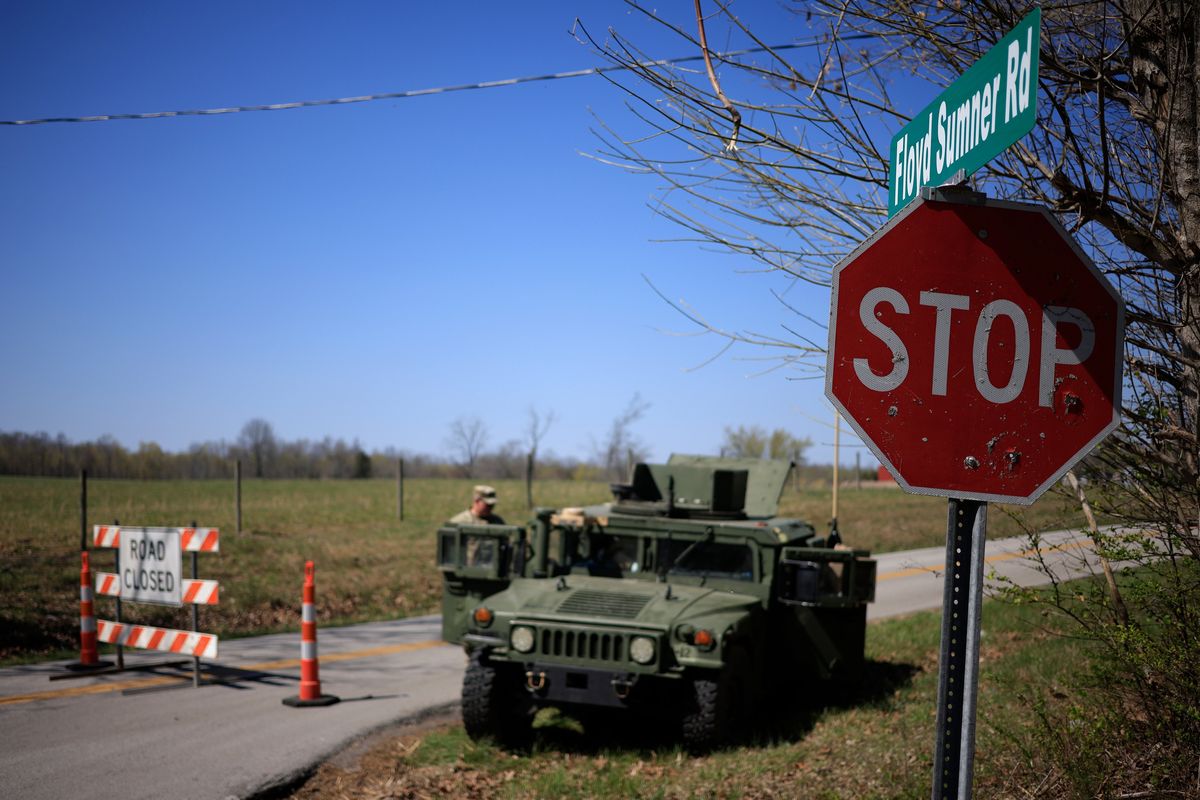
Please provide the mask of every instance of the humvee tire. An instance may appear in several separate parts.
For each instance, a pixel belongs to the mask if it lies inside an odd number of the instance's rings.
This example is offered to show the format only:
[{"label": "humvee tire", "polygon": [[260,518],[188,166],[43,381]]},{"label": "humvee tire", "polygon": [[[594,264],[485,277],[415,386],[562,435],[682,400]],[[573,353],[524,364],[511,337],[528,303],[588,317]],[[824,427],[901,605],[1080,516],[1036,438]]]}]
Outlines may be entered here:
[{"label": "humvee tire", "polygon": [[528,749],[532,742],[533,705],[521,682],[521,674],[510,665],[492,665],[481,649],[472,653],[464,676],[462,694],[462,716],[465,729],[471,740],[490,738],[506,749],[517,751]]},{"label": "humvee tire", "polygon": [[743,648],[735,647],[730,650],[728,660],[716,678],[694,677],[691,682],[690,702],[682,719],[681,733],[684,746],[694,754],[703,754],[723,745],[735,742],[746,733],[748,723],[753,717],[750,659]]}]

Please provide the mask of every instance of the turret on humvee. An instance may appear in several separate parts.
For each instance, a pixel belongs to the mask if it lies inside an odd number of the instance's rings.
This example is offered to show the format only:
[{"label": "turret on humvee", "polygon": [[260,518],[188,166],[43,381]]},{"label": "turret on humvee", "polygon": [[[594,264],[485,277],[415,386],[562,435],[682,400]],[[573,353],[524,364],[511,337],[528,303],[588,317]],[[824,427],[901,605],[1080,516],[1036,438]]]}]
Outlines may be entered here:
[{"label": "turret on humvee", "polygon": [[613,485],[613,502],[584,508],[538,509],[528,526],[443,526],[438,533],[438,562],[444,577],[443,638],[463,645],[469,655],[462,696],[464,725],[471,738],[490,737],[517,749],[529,743],[533,713],[543,705],[559,705],[584,714],[589,709],[650,709],[673,716],[684,744],[698,752],[718,746],[753,720],[763,686],[803,686],[814,680],[853,681],[862,675],[867,603],[874,600],[875,564],[866,551],[844,548],[836,535],[821,537],[808,522],[775,517],[790,462],[675,455],[664,465],[637,464],[630,484]]}]

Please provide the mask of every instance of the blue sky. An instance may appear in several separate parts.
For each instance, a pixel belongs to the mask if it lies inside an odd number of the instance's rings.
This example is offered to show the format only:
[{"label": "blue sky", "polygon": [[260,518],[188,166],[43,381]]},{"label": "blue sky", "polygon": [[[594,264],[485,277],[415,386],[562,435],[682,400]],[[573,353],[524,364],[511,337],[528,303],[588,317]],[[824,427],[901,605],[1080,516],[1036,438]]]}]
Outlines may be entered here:
[{"label": "blue sky", "polygon": [[[530,406],[558,417],[542,446],[561,455],[585,456],[636,392],[651,406],[634,431],[658,459],[672,452],[715,452],[727,424],[781,427],[814,440],[810,461],[832,461],[831,411],[818,380],[790,380],[784,371],[764,374],[756,351],[743,348],[697,370],[722,344],[693,331],[643,280],[696,308],[720,327],[778,333],[793,320],[768,293],[774,287],[818,319],[828,314],[828,293],[758,273],[750,261],[670,240],[682,233],[651,210],[658,184],[585,157],[597,151],[596,116],[620,131],[638,129],[617,88],[594,76],[503,88],[333,107],[156,120],[0,127],[0,276],[1,430],[61,432],[74,441],[110,434],[128,446],[152,440],[173,451],[198,441],[234,439],[248,418],[265,417],[283,439],[338,437],[376,447],[444,454],[449,425],[457,416],[484,418],[493,445],[522,437]],[[597,35],[612,26],[655,58],[695,55],[615,0],[580,3],[6,3],[0,7],[0,119],[18,119],[220,107],[391,92],[595,67],[605,63],[568,33],[576,15]],[[808,37],[803,22],[769,1],[738,6],[743,19],[781,42]],[[690,2],[659,10],[693,29]],[[746,46],[723,29],[709,29],[714,48]]]}]

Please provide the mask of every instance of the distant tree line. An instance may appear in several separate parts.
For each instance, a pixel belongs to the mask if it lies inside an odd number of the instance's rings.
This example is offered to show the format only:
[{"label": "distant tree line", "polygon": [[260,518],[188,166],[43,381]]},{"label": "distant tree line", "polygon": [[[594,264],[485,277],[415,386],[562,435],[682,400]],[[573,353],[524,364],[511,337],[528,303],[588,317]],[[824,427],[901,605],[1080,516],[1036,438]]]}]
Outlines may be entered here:
[{"label": "distant tree line", "polygon": [[[497,479],[525,477],[527,453],[517,442],[508,442],[494,449],[477,452],[470,474],[457,459],[390,448],[368,452],[358,442],[335,439],[282,441],[273,435],[254,440],[221,441],[192,444],[187,450],[171,453],[152,441],[129,449],[108,435],[88,442],[70,442],[63,434],[0,432],[0,475],[74,477],[86,468],[90,477],[126,479],[232,479],[235,461],[241,460],[243,477],[330,479],[394,477],[398,459],[403,458],[406,477],[472,477]],[[578,459],[564,458],[539,453],[537,472],[539,479],[599,478],[603,471]]]},{"label": "distant tree line", "polygon": [[135,449],[127,448],[108,435],[91,442],[71,443],[61,434],[53,438],[45,432],[32,434],[1,432],[0,437],[0,474],[69,477],[86,468],[90,477],[141,479],[213,479],[234,477],[234,462],[241,459],[244,477],[301,478],[340,478],[371,477],[374,461],[358,444],[328,438],[318,441],[275,442],[269,453],[260,453],[257,461],[253,451],[240,444],[223,441],[193,444],[185,451],[169,453],[153,442],[142,443]]},{"label": "distant tree line", "polygon": [[[613,420],[601,441],[592,441],[590,458],[563,457],[540,450],[540,443],[555,419],[554,412],[531,409],[524,438],[488,448],[488,426],[478,417],[460,417],[451,423],[445,443],[448,456],[417,453],[392,447],[367,452],[357,440],[332,439],[287,441],[278,437],[269,421],[259,418],[249,420],[234,441],[199,442],[180,452],[166,452],[155,442],[143,442],[135,449],[126,448],[109,435],[81,444],[68,441],[63,434],[0,432],[0,475],[72,477],[85,470],[94,478],[149,479],[231,479],[240,460],[243,478],[347,479],[395,476],[401,458],[406,477],[463,477],[485,479],[522,479],[530,469],[538,479],[583,479],[621,481],[627,479],[634,464],[649,458],[649,449],[631,429],[650,407],[637,393]],[[811,441],[794,437],[781,428],[767,432],[759,426],[726,428],[722,456],[788,458],[800,464]]]}]

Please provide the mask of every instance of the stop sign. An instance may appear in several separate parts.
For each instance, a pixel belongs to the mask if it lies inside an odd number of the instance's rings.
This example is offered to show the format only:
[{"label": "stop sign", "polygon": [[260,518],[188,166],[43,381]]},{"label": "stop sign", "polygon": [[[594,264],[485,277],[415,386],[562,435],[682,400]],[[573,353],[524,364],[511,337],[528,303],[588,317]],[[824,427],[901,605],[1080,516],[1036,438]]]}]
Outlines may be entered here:
[{"label": "stop sign", "polygon": [[958,197],[935,191],[910,205],[840,263],[834,271],[825,393],[905,489],[916,493],[1029,505],[1117,426],[1119,421],[1124,307],[1118,294],[1045,207]]}]

